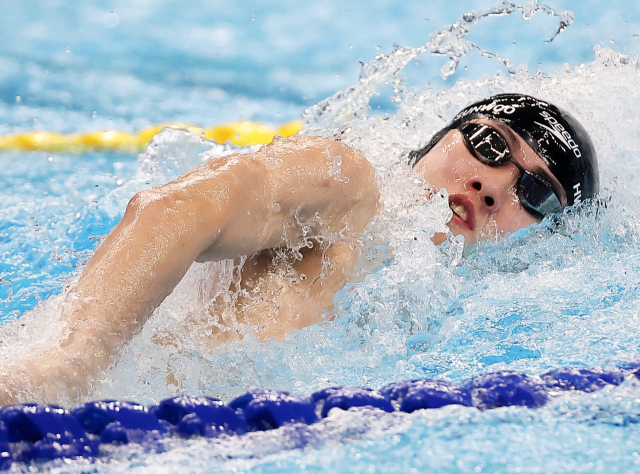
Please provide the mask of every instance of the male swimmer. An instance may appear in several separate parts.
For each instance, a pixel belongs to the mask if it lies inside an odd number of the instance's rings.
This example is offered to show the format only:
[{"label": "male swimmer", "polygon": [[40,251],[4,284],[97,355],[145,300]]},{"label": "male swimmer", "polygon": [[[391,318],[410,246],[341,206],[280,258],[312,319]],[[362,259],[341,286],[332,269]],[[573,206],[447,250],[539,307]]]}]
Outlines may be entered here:
[{"label": "male swimmer", "polygon": [[[362,154],[336,139],[305,136],[277,140],[254,153],[217,158],[167,184],[138,194],[131,199],[124,216],[103,242],[64,302],[61,319],[69,331],[59,346],[20,361],[4,362],[0,372],[0,401],[2,405],[36,400],[43,402],[81,398],[91,380],[108,367],[117,354],[180,281],[194,261],[202,262],[249,257],[242,268],[241,289],[235,307],[236,319],[254,328],[261,340],[284,337],[290,330],[320,322],[323,315],[333,310],[333,294],[347,283],[359,250],[348,239],[330,244],[316,241],[312,248],[297,249],[304,257],[291,259],[290,265],[297,274],[307,276],[293,285],[288,277],[277,271],[274,260],[283,256],[278,250],[302,241],[306,222],[312,235],[339,232],[356,239],[377,212],[379,195],[373,168]],[[524,95],[505,94],[483,100],[464,109],[421,150],[410,153],[410,166],[435,187],[448,189],[453,216],[448,225],[454,234],[462,234],[467,242],[475,242],[518,230],[593,196],[598,190],[598,174],[595,150],[585,130],[571,115],[552,105]],[[234,331],[217,330],[220,340]],[[340,163],[340,176],[336,176],[335,164]]]}]

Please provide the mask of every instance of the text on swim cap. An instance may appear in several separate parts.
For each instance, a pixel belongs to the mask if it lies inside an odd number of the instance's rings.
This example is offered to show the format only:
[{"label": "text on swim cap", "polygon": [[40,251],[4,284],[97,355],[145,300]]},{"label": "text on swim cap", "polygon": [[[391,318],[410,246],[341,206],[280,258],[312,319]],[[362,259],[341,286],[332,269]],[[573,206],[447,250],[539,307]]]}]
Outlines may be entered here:
[{"label": "text on swim cap", "polygon": [[489,104],[477,105],[464,110],[457,115],[454,120],[456,120],[466,116],[470,114],[491,112],[496,114],[500,113],[511,114],[515,113],[516,107],[511,105],[496,104],[495,101]]},{"label": "text on swim cap", "polygon": [[573,186],[574,192],[574,204],[577,204],[581,202],[581,194],[580,183],[578,183]]},{"label": "text on swim cap", "polygon": [[579,158],[581,157],[581,153],[579,149],[578,145],[571,137],[569,133],[558,121],[558,120],[551,115],[547,111],[542,111],[541,115],[553,128],[547,126],[538,122],[535,123],[549,131],[555,136],[563,143],[565,144],[567,148],[571,149],[576,157]]}]

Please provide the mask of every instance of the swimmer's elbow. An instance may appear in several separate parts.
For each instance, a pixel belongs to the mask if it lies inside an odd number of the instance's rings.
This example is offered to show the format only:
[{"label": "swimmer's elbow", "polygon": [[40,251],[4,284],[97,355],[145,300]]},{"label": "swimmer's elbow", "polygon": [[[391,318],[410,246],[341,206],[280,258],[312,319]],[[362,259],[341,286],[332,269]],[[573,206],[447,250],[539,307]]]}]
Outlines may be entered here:
[{"label": "swimmer's elbow", "polygon": [[154,190],[144,190],[134,195],[130,200],[127,206],[126,212],[131,213],[138,214],[149,207],[152,204],[158,201],[163,199],[162,194]]},{"label": "swimmer's elbow", "polygon": [[166,220],[171,215],[178,217],[185,213],[183,212],[176,212],[180,210],[178,204],[181,200],[178,199],[170,193],[158,189],[144,190],[134,195],[129,202],[124,216],[137,221],[142,218],[144,221],[160,219]]}]

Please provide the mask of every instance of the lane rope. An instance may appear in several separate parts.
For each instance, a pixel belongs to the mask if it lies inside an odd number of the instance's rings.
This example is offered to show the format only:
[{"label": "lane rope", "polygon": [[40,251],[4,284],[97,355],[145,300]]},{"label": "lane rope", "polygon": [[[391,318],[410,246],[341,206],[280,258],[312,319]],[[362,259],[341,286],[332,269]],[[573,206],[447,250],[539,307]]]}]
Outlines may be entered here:
[{"label": "lane rope", "polygon": [[[252,390],[226,404],[217,398],[184,395],[166,399],[155,405],[147,406],[133,402],[112,400],[89,402],[68,410],[58,406],[32,403],[8,406],[0,409],[0,470],[10,470],[12,463],[44,462],[62,458],[78,458],[95,459],[110,453],[101,449],[101,445],[137,443],[152,451],[157,448],[157,441],[170,436],[215,438],[221,436],[241,436],[248,432],[273,430],[292,424],[301,427],[319,422],[335,409],[348,410],[375,409],[389,413],[397,411],[411,413],[417,410],[436,409],[449,405],[460,405],[485,410],[509,406],[535,408],[543,406],[563,392],[592,392],[619,385],[624,381],[640,378],[640,362],[634,362],[610,369],[575,367],[555,369],[538,376],[515,372],[502,371],[477,375],[460,384],[430,379],[394,382],[379,390],[362,387],[332,387],[320,390],[307,397],[287,392],[268,390]],[[299,448],[305,448],[307,437],[297,435],[290,439]]]},{"label": "lane rope", "polygon": [[36,131],[0,136],[0,151],[37,151],[75,153],[83,153],[97,151],[115,151],[129,153],[142,152],[155,134],[165,128],[183,129],[224,145],[227,141],[240,146],[266,144],[270,143],[277,134],[286,137],[294,135],[302,129],[302,121],[294,121],[286,122],[276,129],[261,123],[249,121],[237,121],[204,128],[182,123],[171,123],[159,124],[144,128],[137,134],[114,130],[101,130],[65,135],[48,131]]}]

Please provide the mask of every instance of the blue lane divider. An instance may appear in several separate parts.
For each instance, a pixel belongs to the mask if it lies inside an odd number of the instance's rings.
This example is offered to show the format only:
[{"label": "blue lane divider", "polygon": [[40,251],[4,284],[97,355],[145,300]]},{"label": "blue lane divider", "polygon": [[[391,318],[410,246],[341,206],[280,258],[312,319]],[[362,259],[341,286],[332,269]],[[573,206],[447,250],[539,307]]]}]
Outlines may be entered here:
[{"label": "blue lane divider", "polygon": [[542,406],[560,391],[592,392],[608,386],[618,386],[627,377],[640,378],[640,363],[627,363],[621,367],[609,370],[594,368],[562,368],[553,370],[536,377],[520,373],[503,371],[474,376],[462,385],[431,379],[395,382],[379,390],[360,387],[332,387],[315,392],[309,397],[269,390],[253,390],[226,404],[215,398],[199,396],[181,396],[167,399],[149,407],[132,402],[111,400],[90,402],[69,410],[53,405],[33,404],[13,405],[0,409],[0,470],[7,470],[13,462],[39,462],[62,458],[96,458],[100,453],[99,444],[146,443],[174,435],[213,437],[242,435],[248,432],[276,429],[288,424],[295,424],[300,427],[314,423],[327,416],[332,409],[346,410],[358,407],[368,407],[388,412],[399,411],[410,413],[420,409],[435,409],[452,404],[473,407],[483,410],[512,406],[535,408]]},{"label": "blue lane divider", "polygon": [[467,406],[472,406],[472,401],[471,392],[467,388],[444,381],[427,379],[429,380],[414,380],[397,382],[389,385],[382,389],[382,393],[387,394],[389,398],[397,403],[400,411],[411,413],[419,409],[431,409],[440,408],[447,405],[456,404]]},{"label": "blue lane divider", "polygon": [[217,398],[190,396],[181,396],[164,400],[158,405],[149,409],[158,419],[166,421],[175,426],[178,433],[186,437],[197,435],[211,438],[216,437],[223,433],[232,434],[244,434],[246,430],[246,423],[244,416],[231,407],[226,405]]},{"label": "blue lane divider", "polygon": [[131,442],[141,442],[164,436],[166,434],[170,434],[171,428],[168,422],[160,419],[148,411],[147,407],[136,403],[121,401],[108,400],[87,403],[71,410],[71,414],[82,426],[87,433],[100,436],[101,443],[118,443],[125,444]]},{"label": "blue lane divider", "polygon": [[247,431],[264,431],[278,428],[289,423],[299,423],[310,424],[319,420],[315,412],[315,406],[310,399],[286,392],[280,392],[268,390],[254,390],[232,401],[229,406],[244,413]]},{"label": "blue lane divider", "polygon": [[7,440],[10,446],[12,456],[16,461],[29,462],[36,460],[47,460],[66,457],[92,457],[98,454],[98,441],[88,436],[78,420],[65,409],[53,405],[33,404],[20,404],[0,409],[0,419],[5,425],[7,432]]},{"label": "blue lane divider", "polygon": [[619,385],[624,379],[624,375],[623,371],[610,371],[606,372],[601,369],[577,368],[561,368],[549,372],[541,376],[548,388],[560,390],[575,390],[587,392],[592,392],[600,389],[609,384],[614,385]]},{"label": "blue lane divider", "polygon": [[353,407],[362,407],[367,406],[380,409],[387,412],[391,412],[395,411],[389,396],[378,391],[367,388],[357,387],[335,387],[321,390],[311,395],[311,401],[321,407],[320,413],[322,418],[326,417],[332,408],[339,408],[343,410],[347,410]]},{"label": "blue lane divider", "polygon": [[529,408],[537,408],[545,404],[548,400],[546,387],[538,383],[535,378],[524,374],[508,372],[497,372],[488,374],[481,374],[470,379],[466,385],[471,391],[475,406],[481,409],[489,409],[510,406],[525,406]]}]

